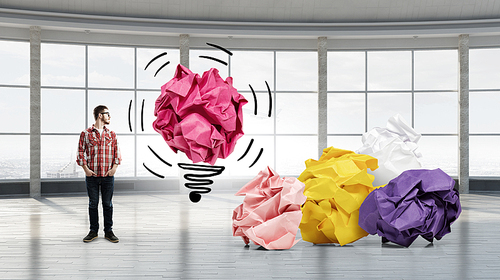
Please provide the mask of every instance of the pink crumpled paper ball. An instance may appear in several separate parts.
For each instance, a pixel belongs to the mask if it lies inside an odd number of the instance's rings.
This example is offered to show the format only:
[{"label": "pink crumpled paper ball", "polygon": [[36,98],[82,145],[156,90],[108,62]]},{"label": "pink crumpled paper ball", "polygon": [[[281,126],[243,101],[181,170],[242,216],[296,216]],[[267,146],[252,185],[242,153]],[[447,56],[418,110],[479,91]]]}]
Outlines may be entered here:
[{"label": "pink crumpled paper ball", "polygon": [[154,115],[158,118],[153,122],[154,129],[160,133],[171,149],[175,152],[179,150],[185,153],[189,159],[195,163],[204,162],[214,165],[218,158],[227,158],[233,151],[237,140],[242,137],[243,114],[242,107],[248,102],[232,85],[232,78],[228,77],[225,81],[220,77],[217,69],[213,68],[203,73],[202,77],[179,64],[173,78],[161,87],[161,95],[156,99]]},{"label": "pink crumpled paper ball", "polygon": [[282,178],[273,170],[269,166],[264,170],[260,171],[258,175],[251,181],[241,188],[235,195],[245,196],[243,203],[236,208],[233,212],[233,236],[241,236],[246,245],[251,241],[267,249],[289,249],[299,241],[295,239],[302,216],[301,206],[307,199],[303,194],[305,186],[303,183],[292,177],[286,177]]}]

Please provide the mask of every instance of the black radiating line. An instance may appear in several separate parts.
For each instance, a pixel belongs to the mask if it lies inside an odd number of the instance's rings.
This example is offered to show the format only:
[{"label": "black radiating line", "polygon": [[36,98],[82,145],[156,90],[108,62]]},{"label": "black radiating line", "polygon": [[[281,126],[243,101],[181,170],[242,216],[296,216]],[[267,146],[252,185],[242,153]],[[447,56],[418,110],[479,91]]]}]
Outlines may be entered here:
[{"label": "black radiating line", "polygon": [[210,46],[214,47],[225,52],[229,55],[232,56],[233,54],[232,52],[220,46],[210,43],[207,42],[206,44]]},{"label": "black radiating line", "polygon": [[268,83],[267,82],[266,80],[265,82],[268,90],[269,98],[269,108],[268,117],[271,117],[272,111],[272,96],[270,88]]},{"label": "black radiating line", "polygon": [[145,100],[144,98],[142,102],[141,113],[141,129],[144,133],[144,126],[143,122],[144,108]]},{"label": "black radiating line", "polygon": [[132,100],[130,100],[129,109],[128,116],[129,124],[130,132],[132,132],[131,116]]},{"label": "black radiating line", "polygon": [[143,163],[143,165],[149,172],[158,177],[164,179],[162,178],[166,178],[164,176],[157,173],[156,173],[150,169],[144,164],[146,163]]},{"label": "black radiating line", "polygon": [[257,115],[257,97],[254,90],[250,84],[249,85],[249,86],[252,92],[254,100],[255,105],[254,108],[254,115]]},{"label": "black radiating line", "polygon": [[200,56],[198,57],[203,58],[213,60],[222,64],[226,66],[228,65],[227,63],[219,59],[209,56]]},{"label": "black radiating line", "polygon": [[237,161],[239,161],[245,157],[251,148],[253,144],[254,140],[253,138],[252,138],[249,144],[249,145],[244,153]]},{"label": "black radiating line", "polygon": [[250,168],[254,166],[260,158],[262,154],[264,149],[262,148],[261,148],[259,153],[257,157],[254,161],[249,167]]},{"label": "black radiating line", "polygon": [[170,167],[172,167],[172,164],[171,164],[163,159],[148,145],[148,147],[155,156],[161,161]]},{"label": "black radiating line", "polygon": [[165,55],[167,55],[167,52],[163,52],[163,53],[158,55],[151,60],[146,66],[144,69],[145,71],[151,63],[157,59]]},{"label": "black radiating line", "polygon": [[156,76],[160,70],[161,70],[167,65],[171,62],[169,61],[168,61],[160,67],[156,72],[154,76],[155,78]]}]

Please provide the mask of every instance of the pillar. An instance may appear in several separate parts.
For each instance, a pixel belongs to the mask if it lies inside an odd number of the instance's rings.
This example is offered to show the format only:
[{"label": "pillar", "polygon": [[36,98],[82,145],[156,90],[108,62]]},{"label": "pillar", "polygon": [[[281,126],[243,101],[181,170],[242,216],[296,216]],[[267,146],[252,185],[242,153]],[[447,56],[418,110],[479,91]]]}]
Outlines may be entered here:
[{"label": "pillar", "polygon": [[188,68],[189,68],[189,35],[187,34],[181,34],[180,37],[180,64]]},{"label": "pillar", "polygon": [[318,40],[318,159],[322,154],[323,149],[327,148],[327,37],[319,37]]},{"label": "pillar", "polygon": [[459,36],[458,56],[459,62],[459,85],[458,89],[459,99],[459,111],[458,134],[458,144],[459,148],[458,157],[458,173],[459,193],[469,193],[469,34],[463,34]]},{"label": "pillar", "polygon": [[[187,34],[180,34],[180,64],[188,68],[189,68],[189,35]],[[179,167],[179,191],[184,194],[189,193],[189,191],[184,185],[186,181],[183,176],[188,173],[188,172],[184,170]],[[189,159],[185,154],[181,152],[179,158],[180,156],[180,162],[183,163],[192,163]]]},{"label": "pillar", "polygon": [[38,26],[31,26],[30,29],[30,197],[37,198],[41,196],[41,117],[41,93],[40,89],[41,73],[41,28]]}]

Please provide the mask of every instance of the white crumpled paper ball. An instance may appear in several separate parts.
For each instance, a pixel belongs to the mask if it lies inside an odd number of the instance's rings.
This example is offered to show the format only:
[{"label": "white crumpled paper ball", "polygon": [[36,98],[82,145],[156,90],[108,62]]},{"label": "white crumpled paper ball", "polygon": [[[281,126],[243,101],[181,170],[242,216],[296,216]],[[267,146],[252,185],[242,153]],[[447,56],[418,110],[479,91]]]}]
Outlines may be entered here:
[{"label": "white crumpled paper ball", "polygon": [[365,133],[362,137],[363,146],[355,153],[369,155],[378,159],[379,168],[374,171],[368,171],[375,176],[373,186],[385,185],[391,180],[398,176],[404,171],[412,169],[418,169],[422,166],[419,159],[422,155],[415,150],[419,149],[417,144],[422,135],[418,133],[411,127],[407,124],[401,115],[397,114],[388,119],[386,128],[376,127]]}]

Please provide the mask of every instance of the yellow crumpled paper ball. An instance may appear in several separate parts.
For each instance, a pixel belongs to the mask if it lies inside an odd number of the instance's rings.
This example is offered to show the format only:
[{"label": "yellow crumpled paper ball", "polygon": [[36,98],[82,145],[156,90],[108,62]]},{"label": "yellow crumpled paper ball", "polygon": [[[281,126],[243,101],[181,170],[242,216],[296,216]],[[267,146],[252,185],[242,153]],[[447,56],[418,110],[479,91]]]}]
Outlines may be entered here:
[{"label": "yellow crumpled paper ball", "polygon": [[302,239],[315,244],[328,243],[348,244],[368,235],[358,224],[360,206],[369,193],[375,189],[372,185],[375,176],[367,173],[367,168],[374,170],[378,168],[378,159],[367,155],[357,154],[351,151],[330,147],[323,150],[323,154],[318,161],[310,159],[305,162],[306,168],[297,179],[305,184],[304,195],[308,198],[302,207],[303,216],[299,227],[301,231]]}]

